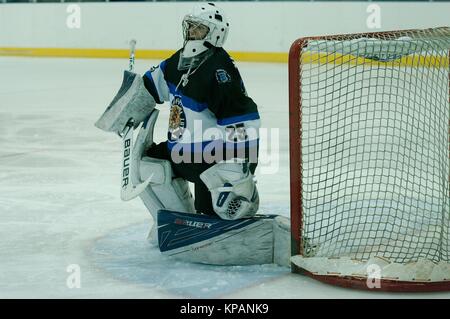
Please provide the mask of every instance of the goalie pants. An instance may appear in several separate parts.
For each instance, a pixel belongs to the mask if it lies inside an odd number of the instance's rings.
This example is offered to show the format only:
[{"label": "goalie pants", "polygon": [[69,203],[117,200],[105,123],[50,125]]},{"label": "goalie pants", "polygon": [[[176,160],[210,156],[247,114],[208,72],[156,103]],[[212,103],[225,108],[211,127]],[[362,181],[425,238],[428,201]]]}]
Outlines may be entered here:
[{"label": "goalie pants", "polygon": [[[153,158],[168,160],[171,164],[172,169],[175,177],[180,177],[190,182],[194,183],[194,203],[197,213],[202,213],[208,215],[217,216],[213,208],[211,194],[207,187],[200,178],[200,174],[215,164],[216,163],[208,163],[204,162],[200,163],[194,163],[194,161],[187,163],[183,162],[179,163],[174,163],[167,145],[167,142],[163,142],[158,144],[154,144],[146,151],[146,155]],[[254,174],[257,164],[255,163],[251,163],[249,168],[252,174]]]}]

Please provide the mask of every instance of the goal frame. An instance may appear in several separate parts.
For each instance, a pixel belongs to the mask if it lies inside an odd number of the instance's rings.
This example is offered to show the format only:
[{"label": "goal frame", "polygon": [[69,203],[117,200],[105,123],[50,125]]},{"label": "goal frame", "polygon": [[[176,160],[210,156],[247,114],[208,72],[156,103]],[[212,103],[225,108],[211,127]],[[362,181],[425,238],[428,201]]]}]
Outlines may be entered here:
[{"label": "goal frame", "polygon": [[[290,48],[288,60],[289,102],[289,127],[290,159],[290,207],[291,229],[291,256],[299,255],[303,255],[302,246],[301,230],[303,225],[302,188],[302,123],[301,76],[302,66],[300,62],[303,49],[308,46],[308,41],[315,40],[341,40],[346,37],[375,38],[383,38],[390,35],[394,35],[398,37],[405,36],[415,33],[426,31],[422,29],[409,29],[407,30],[401,30],[380,32],[351,33],[336,35],[303,37],[298,39],[293,42]],[[300,273],[327,284],[349,288],[376,291],[403,292],[417,292],[450,291],[450,281],[432,282],[412,282],[380,279],[380,288],[370,289],[367,284],[367,277],[338,276],[337,274],[321,275],[310,272],[291,263],[291,271],[294,273]],[[449,71],[449,104],[450,102],[450,69]],[[450,119],[449,121],[449,141],[450,139]],[[448,56],[450,62],[450,50]],[[449,158],[450,156],[450,145],[449,147]]]}]

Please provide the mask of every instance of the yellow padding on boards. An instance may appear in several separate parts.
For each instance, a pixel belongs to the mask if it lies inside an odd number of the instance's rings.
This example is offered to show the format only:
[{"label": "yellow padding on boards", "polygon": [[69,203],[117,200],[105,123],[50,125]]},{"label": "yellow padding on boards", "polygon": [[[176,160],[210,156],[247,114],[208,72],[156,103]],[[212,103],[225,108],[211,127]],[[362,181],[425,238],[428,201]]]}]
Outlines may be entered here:
[{"label": "yellow padding on boards", "polygon": [[[129,50],[123,49],[93,49],[71,48],[0,48],[0,56],[14,56],[47,57],[73,57],[96,58],[129,58]],[[159,59],[163,59],[168,57],[176,51],[170,50],[138,50],[136,53],[136,58]]]},{"label": "yellow padding on boards", "polygon": [[[415,55],[402,57],[394,60],[385,62],[351,55],[345,55],[337,53],[305,52],[301,58],[303,64],[331,64],[338,65],[342,64],[359,65],[384,66],[431,67],[439,67],[449,68],[449,56],[421,56]],[[125,49],[92,49],[70,48],[0,48],[0,56],[19,56],[42,57],[71,57],[94,58],[129,58],[129,50]],[[237,61],[258,62],[266,62],[287,63],[289,54],[280,52],[248,52],[230,51],[230,55]],[[136,51],[136,59],[165,59],[171,56],[176,50],[148,50],[142,49]]]},{"label": "yellow padding on boards", "polygon": [[[91,49],[69,48],[0,48],[0,56],[19,56],[42,57],[72,57],[95,58],[129,58],[129,50],[125,49]],[[263,62],[278,62],[285,63],[288,59],[287,53],[259,52],[241,52],[231,51],[230,54],[236,61]],[[171,56],[176,50],[153,50],[137,49],[135,54],[136,59],[165,59]]]}]

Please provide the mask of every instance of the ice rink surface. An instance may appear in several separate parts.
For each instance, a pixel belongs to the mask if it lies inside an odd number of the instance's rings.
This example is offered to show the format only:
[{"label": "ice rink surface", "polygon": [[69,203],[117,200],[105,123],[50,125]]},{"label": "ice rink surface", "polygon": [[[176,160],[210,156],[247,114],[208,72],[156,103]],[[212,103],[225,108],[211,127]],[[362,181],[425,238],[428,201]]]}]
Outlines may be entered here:
[{"label": "ice rink surface", "polygon": [[[120,201],[121,140],[116,136],[101,131],[93,125],[109,103],[121,84],[123,70],[129,61],[110,59],[19,58],[1,57],[0,65],[0,298],[450,298],[450,293],[414,294],[397,294],[362,292],[329,286],[299,275],[291,274],[289,269],[272,265],[224,267],[190,264],[172,260],[162,256],[145,241],[153,220],[139,199],[126,202]],[[287,64],[241,63],[237,62],[249,94],[258,104],[263,127],[275,138],[278,131],[280,143],[274,143],[268,154],[263,154],[257,173],[262,213],[289,215],[288,100]],[[166,104],[159,107],[161,114],[155,129],[156,141],[162,141],[166,134],[168,108]],[[69,288],[67,284],[74,266],[79,267],[81,288]],[[137,60],[135,71],[141,74],[159,61]]]}]

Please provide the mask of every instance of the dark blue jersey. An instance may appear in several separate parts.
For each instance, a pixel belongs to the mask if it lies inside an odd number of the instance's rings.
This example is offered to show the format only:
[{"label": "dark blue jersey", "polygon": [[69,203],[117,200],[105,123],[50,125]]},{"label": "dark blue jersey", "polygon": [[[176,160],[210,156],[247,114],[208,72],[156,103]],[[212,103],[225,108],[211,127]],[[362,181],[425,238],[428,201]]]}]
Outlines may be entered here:
[{"label": "dark blue jersey", "polygon": [[236,149],[257,147],[259,136],[260,119],[256,104],[247,94],[244,84],[237,68],[227,52],[221,48],[212,48],[213,54],[196,68],[191,69],[189,76],[185,79],[188,70],[177,70],[181,50],[148,71],[143,77],[146,88],[154,97],[157,103],[170,102],[171,109],[168,128],[168,145],[169,149],[182,146],[184,150],[201,151],[213,145]]}]

